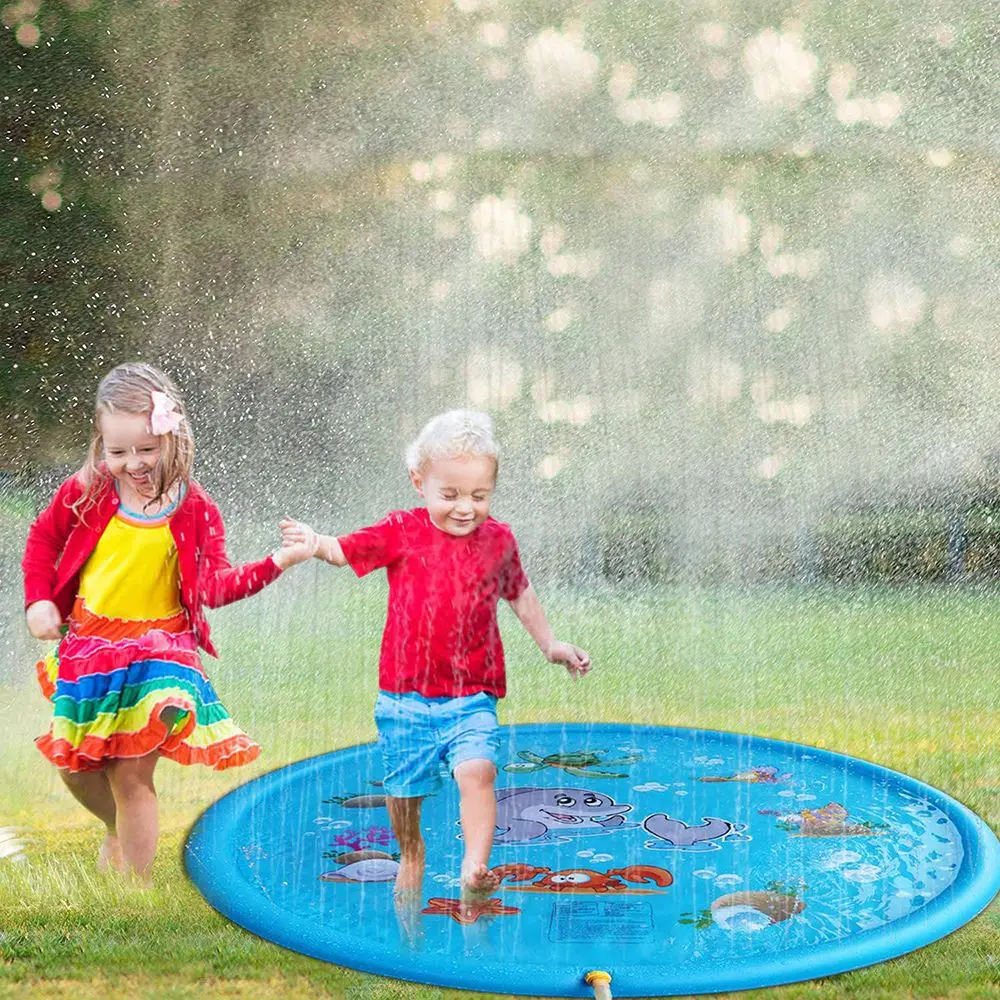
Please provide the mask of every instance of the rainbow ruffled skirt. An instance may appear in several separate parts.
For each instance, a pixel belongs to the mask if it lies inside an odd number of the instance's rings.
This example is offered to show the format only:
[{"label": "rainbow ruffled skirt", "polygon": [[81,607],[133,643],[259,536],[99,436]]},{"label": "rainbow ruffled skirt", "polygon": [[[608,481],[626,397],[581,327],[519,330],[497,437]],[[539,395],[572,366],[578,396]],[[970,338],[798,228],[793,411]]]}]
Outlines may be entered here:
[{"label": "rainbow ruffled skirt", "polygon": [[172,631],[159,627],[126,630],[133,633],[114,638],[107,628],[89,628],[97,617],[84,611],[84,622],[75,621],[56,649],[35,666],[41,688],[55,708],[49,732],[35,740],[39,749],[55,765],[73,772],[99,770],[108,759],[141,757],[154,750],[180,764],[201,764],[220,771],[247,763],[259,756],[260,747],[231,720],[200,663],[195,636],[190,630]]}]

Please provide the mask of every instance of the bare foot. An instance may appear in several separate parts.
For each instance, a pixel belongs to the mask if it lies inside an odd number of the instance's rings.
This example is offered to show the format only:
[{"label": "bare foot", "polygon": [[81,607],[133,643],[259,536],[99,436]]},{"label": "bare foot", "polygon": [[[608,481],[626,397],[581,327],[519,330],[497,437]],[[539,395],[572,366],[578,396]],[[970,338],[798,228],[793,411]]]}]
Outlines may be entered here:
[{"label": "bare foot", "polygon": [[420,950],[423,941],[422,908],[422,890],[425,867],[422,857],[401,859],[394,886],[394,907],[401,940],[405,944],[414,950]]},{"label": "bare foot", "polygon": [[494,918],[482,911],[486,902],[499,888],[499,878],[481,862],[463,873],[461,879],[461,904],[463,913],[462,928],[465,954],[469,955],[480,954],[489,942],[488,929]]},{"label": "bare foot", "polygon": [[154,884],[151,875],[141,875],[136,871],[132,871],[131,880],[134,887],[144,891],[150,891],[154,889]]},{"label": "bare foot", "polygon": [[122,874],[127,873],[128,869],[117,837],[107,833],[99,849],[97,859],[97,870],[102,873],[112,871]]},{"label": "bare foot", "polygon": [[400,861],[399,868],[395,878],[394,893],[396,897],[419,897],[421,894],[425,870],[425,866],[422,858],[410,859],[403,857]]},{"label": "bare foot", "polygon": [[417,892],[408,891],[403,894],[397,891],[394,896],[394,908],[401,939],[407,945],[414,950],[419,950],[423,942],[423,924],[422,911],[423,905],[421,895]]},{"label": "bare foot", "polygon": [[483,863],[479,863],[467,871],[463,871],[461,879],[461,894],[464,902],[475,902],[484,900],[497,891],[499,884],[498,876]]}]

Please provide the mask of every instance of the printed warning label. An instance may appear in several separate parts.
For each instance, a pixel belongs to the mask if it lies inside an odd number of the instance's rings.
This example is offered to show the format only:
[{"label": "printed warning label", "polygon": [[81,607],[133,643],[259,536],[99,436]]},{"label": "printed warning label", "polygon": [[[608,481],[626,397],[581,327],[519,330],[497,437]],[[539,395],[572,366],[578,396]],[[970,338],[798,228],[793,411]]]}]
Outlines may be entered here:
[{"label": "printed warning label", "polygon": [[636,901],[604,900],[561,900],[554,903],[549,928],[549,940],[553,942],[583,943],[601,941],[634,941],[646,939],[653,931],[652,909],[648,903]]}]

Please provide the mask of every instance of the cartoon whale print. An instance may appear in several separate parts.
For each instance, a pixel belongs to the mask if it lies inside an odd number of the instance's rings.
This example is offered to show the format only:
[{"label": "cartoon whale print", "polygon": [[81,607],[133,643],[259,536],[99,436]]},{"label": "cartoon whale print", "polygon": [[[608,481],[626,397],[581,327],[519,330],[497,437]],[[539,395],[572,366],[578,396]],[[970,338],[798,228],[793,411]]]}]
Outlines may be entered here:
[{"label": "cartoon whale print", "polygon": [[643,823],[643,827],[666,845],[682,850],[695,851],[716,850],[719,845],[713,842],[738,833],[745,828],[744,824],[737,825],[722,819],[704,816],[701,824],[691,825],[662,813],[656,813],[646,817]]},{"label": "cartoon whale print", "polygon": [[608,832],[634,825],[626,822],[624,814],[632,810],[632,805],[617,803],[612,796],[587,789],[562,787],[514,787],[496,790],[497,814],[495,844],[525,843],[539,840],[552,832],[558,835],[594,833],[600,831]]}]

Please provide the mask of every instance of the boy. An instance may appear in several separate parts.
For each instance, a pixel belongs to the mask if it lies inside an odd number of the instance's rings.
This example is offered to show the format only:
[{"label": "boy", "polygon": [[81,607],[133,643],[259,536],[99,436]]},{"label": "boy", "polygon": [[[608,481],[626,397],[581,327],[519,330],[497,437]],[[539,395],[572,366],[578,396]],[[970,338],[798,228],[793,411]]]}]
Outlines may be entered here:
[{"label": "boy", "polygon": [[350,565],[359,577],[385,566],[389,583],[389,605],[381,649],[375,719],[384,761],[388,812],[401,852],[395,892],[399,898],[419,896],[424,874],[424,845],[420,830],[421,799],[439,788],[442,760],[460,789],[460,816],[465,847],[461,873],[462,897],[467,902],[484,899],[498,887],[488,864],[496,821],[495,783],[499,742],[496,701],[505,694],[504,656],[496,618],[497,599],[504,598],[550,662],[563,664],[575,679],[590,671],[590,658],[581,648],[555,640],[539,602],[521,566],[516,542],[508,526],[488,516],[498,468],[498,450],[488,415],[457,409],[433,418],[406,453],[410,479],[427,506],[392,513],[374,525],[342,537],[314,535],[309,527],[287,519],[281,523],[285,544],[313,545],[316,556],[336,566]]}]

